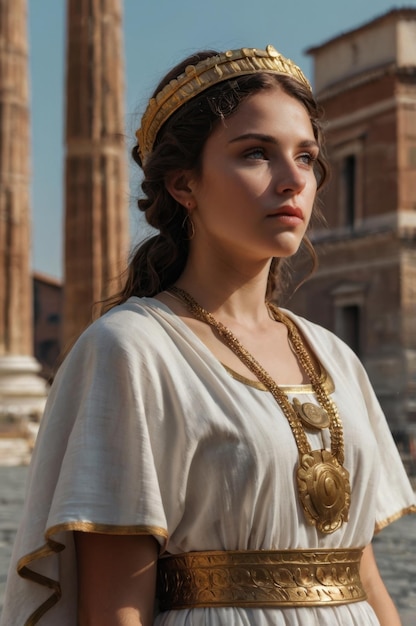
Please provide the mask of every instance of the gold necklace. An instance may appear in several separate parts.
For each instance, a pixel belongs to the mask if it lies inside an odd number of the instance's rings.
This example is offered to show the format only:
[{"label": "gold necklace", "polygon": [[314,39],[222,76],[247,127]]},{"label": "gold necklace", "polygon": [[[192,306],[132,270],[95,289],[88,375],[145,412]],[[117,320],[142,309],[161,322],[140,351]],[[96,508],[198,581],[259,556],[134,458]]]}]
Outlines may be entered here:
[{"label": "gold necklace", "polygon": [[343,429],[337,408],[326,392],[320,376],[316,371],[295,324],[270,302],[266,304],[275,320],[281,322],[287,327],[290,341],[301,365],[309,378],[319,404],[318,412],[323,410],[327,415],[331,440],[331,450],[312,450],[300,418],[299,406],[293,406],[284,392],[258,362],[241,344],[231,331],[197,303],[189,293],[173,285],[167,291],[179,298],[195,318],[212,326],[217,332],[221,339],[265,386],[270,391],[286,417],[293,433],[299,452],[299,463],[296,473],[298,494],[308,523],[315,526],[322,532],[328,534],[337,530],[348,518],[351,494],[348,471],[343,467],[344,457]]}]

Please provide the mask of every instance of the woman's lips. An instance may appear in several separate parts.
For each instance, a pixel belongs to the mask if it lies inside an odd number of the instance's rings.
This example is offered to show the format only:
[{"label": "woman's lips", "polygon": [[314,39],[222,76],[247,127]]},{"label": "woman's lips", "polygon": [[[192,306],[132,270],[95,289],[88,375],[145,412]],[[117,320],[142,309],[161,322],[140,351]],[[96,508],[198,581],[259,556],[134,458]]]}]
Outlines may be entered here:
[{"label": "woman's lips", "polygon": [[303,213],[300,208],[296,207],[288,206],[282,206],[267,215],[267,217],[276,220],[280,223],[293,226],[301,224],[304,220]]}]

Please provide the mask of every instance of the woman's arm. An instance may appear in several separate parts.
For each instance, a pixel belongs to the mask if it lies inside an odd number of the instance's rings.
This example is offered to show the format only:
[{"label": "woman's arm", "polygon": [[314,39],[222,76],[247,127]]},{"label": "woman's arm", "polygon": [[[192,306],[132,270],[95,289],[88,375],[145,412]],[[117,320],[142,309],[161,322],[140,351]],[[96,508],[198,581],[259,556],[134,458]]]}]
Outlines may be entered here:
[{"label": "woman's arm", "polygon": [[155,596],[156,568],[159,546],[153,536],[132,536],[110,535],[81,532],[74,532],[78,570],[78,626],[150,626],[153,622],[153,615]]},{"label": "woman's arm", "polygon": [[401,621],[396,608],[381,578],[375,558],[372,546],[370,543],[364,550],[361,562],[360,570],[360,574],[363,585],[368,597],[368,601],[378,617],[381,626],[401,626]]}]

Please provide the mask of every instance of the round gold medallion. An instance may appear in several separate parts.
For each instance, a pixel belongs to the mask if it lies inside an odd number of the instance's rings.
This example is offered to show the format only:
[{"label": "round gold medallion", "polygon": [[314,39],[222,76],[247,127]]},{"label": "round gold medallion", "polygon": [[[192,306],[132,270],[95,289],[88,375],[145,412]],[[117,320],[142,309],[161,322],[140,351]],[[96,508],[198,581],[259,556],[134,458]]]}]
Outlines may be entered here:
[{"label": "round gold medallion", "polygon": [[314,450],[301,456],[299,466],[297,470],[297,480],[300,499],[308,521],[324,533],[329,534],[337,530],[348,518],[350,502],[350,492],[349,473],[328,450]]},{"label": "round gold medallion", "polygon": [[321,407],[312,403],[302,403],[296,398],[294,398],[292,403],[298,417],[307,428],[317,429],[318,430],[328,428],[330,424],[328,413]]}]

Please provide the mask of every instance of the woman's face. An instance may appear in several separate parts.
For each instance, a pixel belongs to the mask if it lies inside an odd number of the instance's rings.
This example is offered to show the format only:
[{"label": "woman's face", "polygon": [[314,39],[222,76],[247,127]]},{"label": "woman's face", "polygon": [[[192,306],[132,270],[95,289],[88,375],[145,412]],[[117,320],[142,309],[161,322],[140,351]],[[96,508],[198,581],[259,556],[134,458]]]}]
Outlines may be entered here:
[{"label": "woman's face", "polygon": [[197,207],[191,212],[196,233],[190,245],[215,254],[232,255],[242,260],[265,261],[273,257],[288,257],[297,251],[310,220],[317,187],[313,166],[319,151],[307,111],[302,104],[277,87],[250,95],[232,115],[218,124],[206,142],[202,155],[201,173],[189,185]]}]

